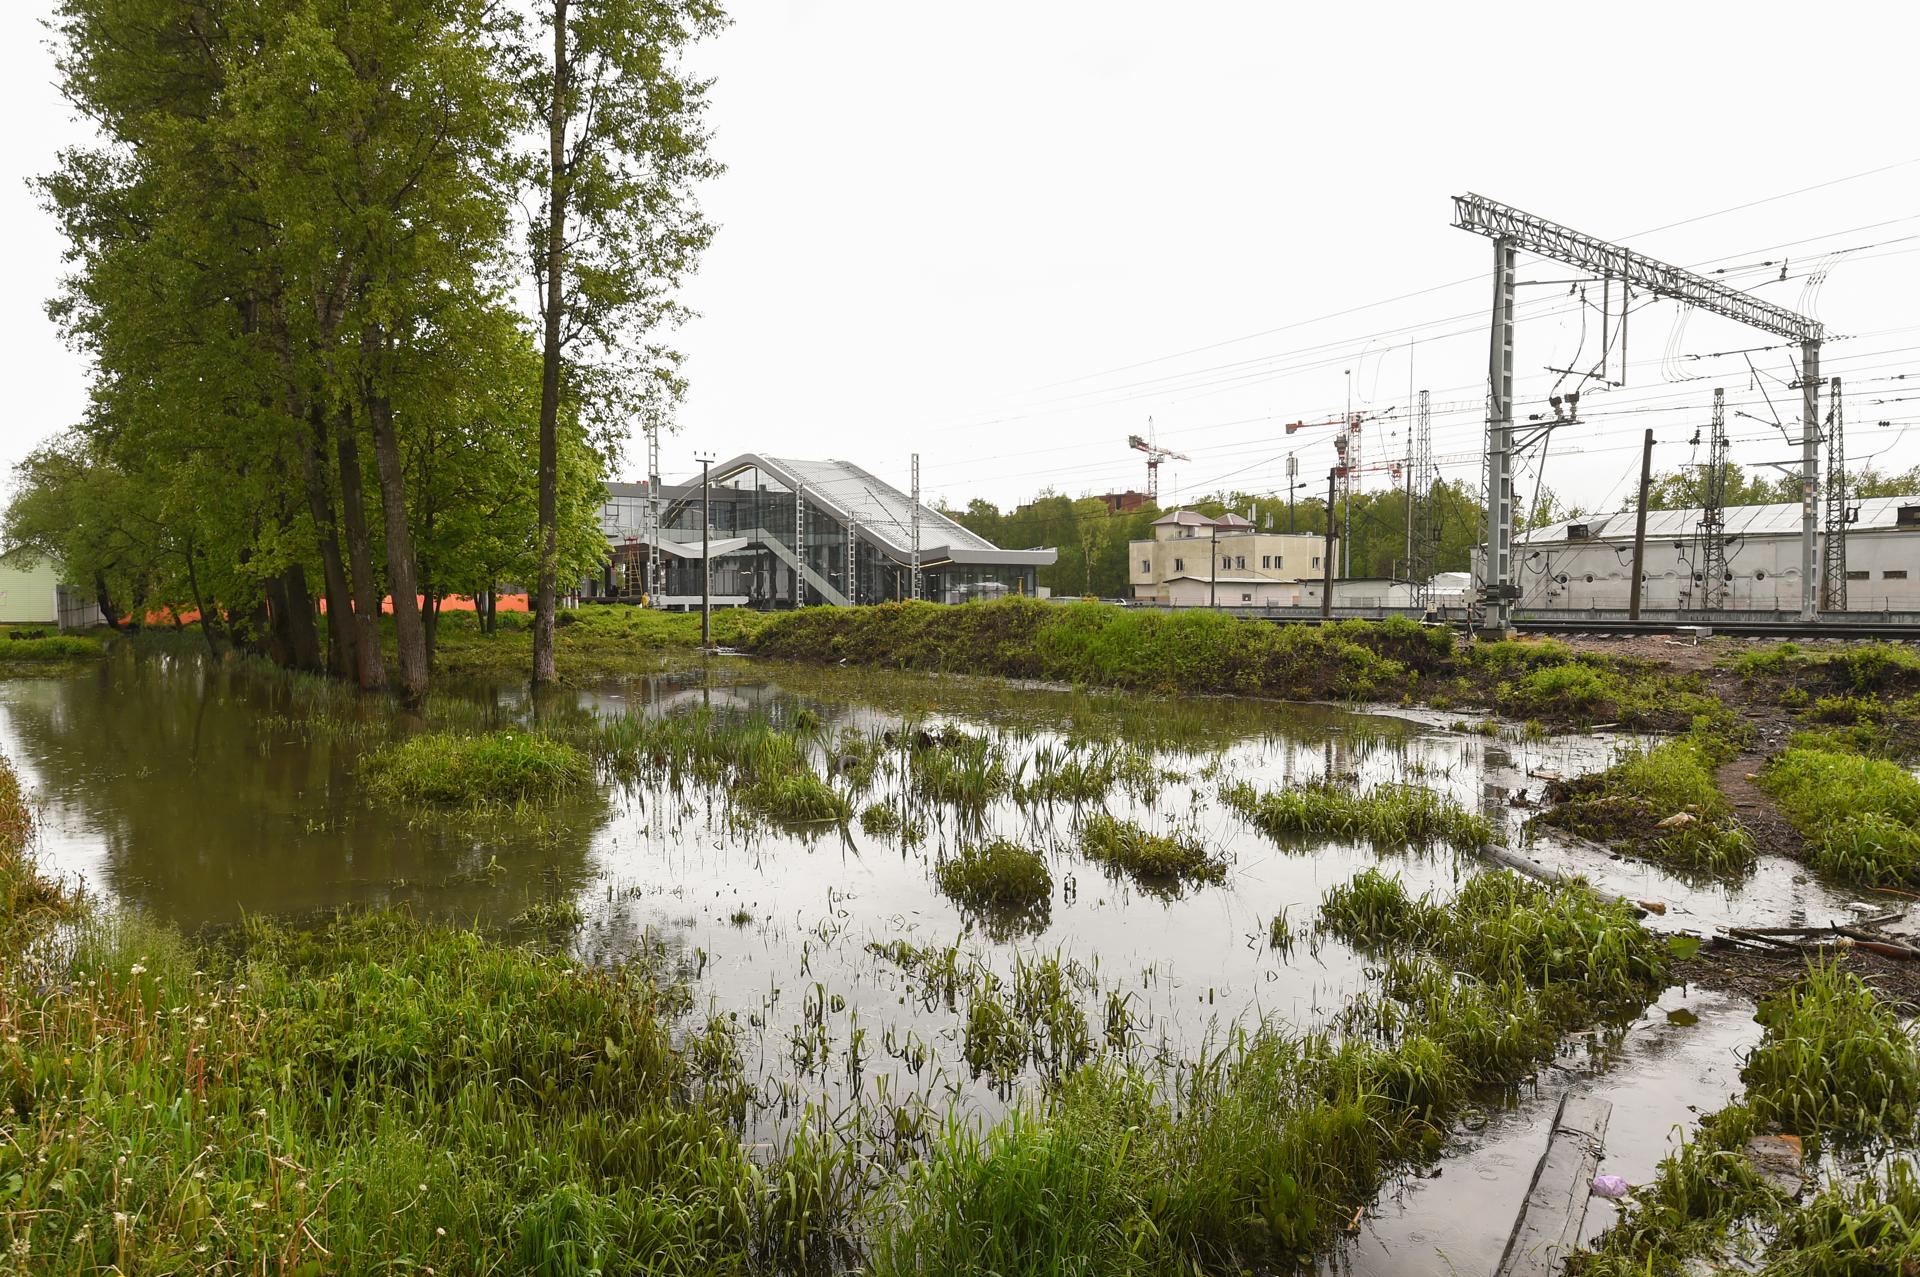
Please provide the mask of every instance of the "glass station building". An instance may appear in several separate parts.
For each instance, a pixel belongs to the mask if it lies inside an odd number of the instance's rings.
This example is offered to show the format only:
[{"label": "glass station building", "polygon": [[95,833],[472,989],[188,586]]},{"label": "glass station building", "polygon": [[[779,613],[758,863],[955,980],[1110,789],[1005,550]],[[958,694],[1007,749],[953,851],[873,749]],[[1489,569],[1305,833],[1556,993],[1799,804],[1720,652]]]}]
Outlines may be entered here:
[{"label": "glass station building", "polygon": [[[774,609],[820,604],[864,604],[909,599],[915,506],[908,495],[849,462],[800,460],[744,454],[710,469],[712,596],[715,605]],[[701,594],[701,487],[697,479],[687,484],[663,485],[658,495],[659,533],[649,533],[649,492],[646,484],[609,483],[601,521],[612,552],[599,580],[587,582],[583,597],[628,602],[647,600],[649,566],[656,563],[664,581],[655,607],[698,607]],[[1036,570],[1056,559],[1054,548],[1000,549],[924,503],[918,507],[922,599],[952,603],[1036,593]]]}]

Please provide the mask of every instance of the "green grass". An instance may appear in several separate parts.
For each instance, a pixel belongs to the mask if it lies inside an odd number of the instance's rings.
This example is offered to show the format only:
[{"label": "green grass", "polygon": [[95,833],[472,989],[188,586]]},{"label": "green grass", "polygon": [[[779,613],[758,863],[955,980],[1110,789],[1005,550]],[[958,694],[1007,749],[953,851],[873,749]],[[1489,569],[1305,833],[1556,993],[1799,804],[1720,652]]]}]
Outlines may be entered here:
[{"label": "green grass", "polygon": [[1231,782],[1221,787],[1221,800],[1275,840],[1295,835],[1314,835],[1366,841],[1385,847],[1444,844],[1472,851],[1492,840],[1493,832],[1487,819],[1428,789],[1405,786],[1382,786],[1361,792],[1323,783],[1263,793],[1247,782]]},{"label": "green grass", "polygon": [[[1901,1277],[1920,1260],[1920,1193],[1910,1164],[1898,1155],[1874,1167],[1875,1154],[1910,1150],[1920,1095],[1920,1049],[1913,1032],[1862,978],[1834,964],[1811,963],[1799,982],[1762,1005],[1763,1036],[1742,1070],[1743,1096],[1703,1120],[1694,1135],[1662,1162],[1653,1181],[1637,1190],[1622,1220],[1568,1266],[1581,1277],[1640,1277],[1698,1271],[1689,1261],[1701,1255],[1775,1277],[1851,1274]],[[1854,1172],[1789,1201],[1760,1179],[1743,1149],[1748,1137],[1783,1129],[1805,1139],[1809,1171],[1820,1167],[1823,1146],[1830,1143],[1867,1153],[1866,1162],[1841,1163]]]},{"label": "green grass", "polygon": [[1756,1117],[1795,1132],[1835,1132],[1845,1137],[1911,1136],[1920,1125],[1920,1044],[1912,1027],[1903,1023],[1860,977],[1832,963],[1811,965],[1804,979],[1761,1005],[1758,1017],[1767,1029],[1761,1045],[1750,1054],[1741,1075]]},{"label": "green grass", "polygon": [[937,864],[934,877],[939,889],[964,908],[986,916],[990,920],[1005,920],[1015,928],[1044,925],[1051,903],[1053,876],[1042,856],[1005,839],[997,839],[968,846]]},{"label": "green grass", "polygon": [[1103,811],[1088,816],[1079,827],[1079,845],[1082,853],[1095,862],[1125,874],[1145,886],[1165,891],[1176,891],[1188,884],[1215,883],[1224,880],[1228,866],[1195,838],[1149,832],[1133,822],[1122,820]]},{"label": "green grass", "polygon": [[361,779],[370,796],[387,803],[482,808],[548,802],[593,783],[593,768],[587,756],[574,746],[550,737],[518,731],[503,731],[481,735],[465,735],[443,732],[424,733],[376,750],[361,763]]},{"label": "green grass", "polygon": [[[580,683],[604,678],[649,673],[659,668],[663,654],[684,654],[699,648],[701,619],[698,613],[672,613],[624,605],[585,605],[558,613],[555,642],[556,665],[562,681]],[[498,632],[486,635],[472,612],[443,612],[439,620],[435,649],[436,670],[441,674],[525,678],[531,669],[531,627],[526,613],[500,613]],[[719,646],[738,647],[748,644],[767,616],[747,609],[719,609],[712,614],[713,640]]]},{"label": "green grass", "polygon": [[[89,632],[82,634],[68,634],[48,633],[38,638],[8,640],[0,637],[0,664],[23,664],[30,665],[91,660],[105,655],[107,643],[101,633]],[[35,632],[48,627],[34,627]]]},{"label": "green grass", "polygon": [[1325,929],[1364,948],[1426,950],[1487,983],[1523,983],[1551,992],[1555,1022],[1564,1026],[1599,1012],[1640,1007],[1664,985],[1670,965],[1667,945],[1642,927],[1628,904],[1603,900],[1583,883],[1547,885],[1501,869],[1472,876],[1450,900],[1408,896],[1400,879],[1370,868],[1326,895],[1320,918]]},{"label": "green grass", "polygon": [[831,785],[810,771],[797,771],[765,777],[741,793],[742,800],[749,806],[778,821],[789,823],[845,822],[852,817],[851,801]]},{"label": "green grass", "polygon": [[[1702,735],[1692,735],[1629,752],[1603,772],[1548,789],[1556,805],[1539,817],[1540,822],[1610,845],[1686,874],[1721,879],[1749,874],[1757,862],[1756,848],[1716,785],[1713,771],[1727,756],[1727,749]],[[1676,817],[1691,820],[1683,826],[1662,828],[1660,822]]]},{"label": "green grass", "polygon": [[818,608],[776,614],[747,643],[759,654],[799,660],[1040,679],[1083,685],[1170,692],[1219,692],[1304,698],[1401,699],[1415,693],[1423,680],[1436,681],[1474,672],[1451,632],[1401,619],[1378,622],[1347,621],[1320,627],[1269,624],[1201,610],[1161,613],[1090,603],[1059,604],[1029,599],[950,607],[928,604],[891,604],[856,609]]},{"label": "green grass", "polygon": [[1809,858],[1815,867],[1852,883],[1905,890],[1920,888],[1920,780],[1894,761],[1834,749],[1828,740],[1797,735],[1789,748],[1769,761],[1761,774],[1761,782],[1809,843]]}]

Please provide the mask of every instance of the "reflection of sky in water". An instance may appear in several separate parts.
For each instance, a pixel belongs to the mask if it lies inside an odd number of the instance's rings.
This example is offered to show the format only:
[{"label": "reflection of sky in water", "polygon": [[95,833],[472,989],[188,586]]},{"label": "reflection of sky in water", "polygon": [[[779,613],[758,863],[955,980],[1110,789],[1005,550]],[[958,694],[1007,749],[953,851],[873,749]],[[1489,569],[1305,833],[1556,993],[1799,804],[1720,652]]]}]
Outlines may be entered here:
[{"label": "reflection of sky in water", "polygon": [[[364,805],[352,781],[355,744],[295,732],[277,685],[178,658],[132,660],[124,655],[78,678],[0,682],[0,743],[42,805],[41,854],[51,869],[82,875],[96,892],[190,928],[255,914],[300,915],[332,906],[401,903],[457,921],[501,925],[534,901],[572,897],[588,916],[574,944],[594,957],[620,957],[655,935],[697,971],[703,1008],[733,1017],[750,1073],[767,1095],[840,1107],[855,1094],[994,1113],[1003,1100],[969,1078],[961,1050],[966,1005],[925,1007],[915,982],[868,944],[951,945],[1006,977],[1018,955],[1057,955],[1087,972],[1080,999],[1098,1041],[1107,994],[1124,998],[1145,1052],[1163,1046],[1184,1057],[1231,1026],[1266,1018],[1301,1027],[1320,1024],[1369,982],[1366,960],[1337,941],[1304,939],[1324,891],[1383,858],[1365,846],[1320,841],[1277,847],[1217,800],[1224,779],[1271,787],[1327,780],[1356,790],[1387,782],[1424,785],[1508,824],[1515,838],[1545,779],[1603,767],[1619,742],[1602,736],[1492,737],[1450,730],[1456,715],[1365,714],[1269,702],[1100,695],[863,671],[800,670],[737,662],[580,693],[568,705],[607,715],[812,707],[831,735],[918,720],[996,734],[1014,759],[1070,738],[1134,740],[1175,776],[1146,807],[1116,790],[1106,807],[1151,828],[1193,832],[1232,863],[1227,883],[1168,900],[1112,878],[1074,852],[1075,808],[993,805],[982,829],[1047,852],[1057,881],[1045,928],[1012,941],[989,941],[931,883],[933,863],[967,839],[949,810],[916,848],[851,827],[802,833],[739,826],[722,794],[641,786],[576,801],[540,820],[411,821]],[[1533,853],[1630,897],[1670,901],[1664,925],[1801,920],[1839,903],[1788,862],[1770,861],[1742,888],[1693,890],[1653,868],[1542,838]],[[1351,1258],[1370,1272],[1423,1231],[1449,1237],[1426,1203],[1455,1201],[1455,1189],[1421,1183],[1386,1241],[1363,1237]],[[1383,857],[1414,889],[1450,891],[1474,859],[1445,851]],[[809,999],[826,1004],[827,1065],[803,1075],[790,1047]],[[1727,1043],[1749,1037],[1734,1006],[1683,1039],[1721,1060]],[[1548,1096],[1493,1129],[1514,1131],[1522,1192]],[[1609,1086],[1665,1071],[1648,1041],[1635,1041]],[[489,687],[478,695],[502,718],[532,712],[525,691]],[[1267,947],[1268,925],[1284,909],[1303,942],[1286,955]],[[1647,1111],[1677,1122],[1683,1086]],[[931,1044],[933,1062],[910,1068],[904,1043]],[[846,1049],[862,1033],[867,1048],[859,1071],[849,1072]]]}]

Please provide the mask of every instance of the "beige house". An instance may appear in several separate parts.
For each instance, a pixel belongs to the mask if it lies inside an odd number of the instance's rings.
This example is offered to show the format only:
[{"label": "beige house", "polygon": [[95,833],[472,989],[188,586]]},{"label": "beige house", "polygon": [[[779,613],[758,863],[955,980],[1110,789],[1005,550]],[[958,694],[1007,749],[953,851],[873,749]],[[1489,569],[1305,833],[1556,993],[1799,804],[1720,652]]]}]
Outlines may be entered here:
[{"label": "beige house", "polygon": [[1228,512],[1217,519],[1189,510],[1178,510],[1152,523],[1153,540],[1129,542],[1129,581],[1136,601],[1176,606],[1288,606],[1301,600],[1301,581],[1322,577],[1326,544],[1321,535],[1263,533],[1243,517]]}]

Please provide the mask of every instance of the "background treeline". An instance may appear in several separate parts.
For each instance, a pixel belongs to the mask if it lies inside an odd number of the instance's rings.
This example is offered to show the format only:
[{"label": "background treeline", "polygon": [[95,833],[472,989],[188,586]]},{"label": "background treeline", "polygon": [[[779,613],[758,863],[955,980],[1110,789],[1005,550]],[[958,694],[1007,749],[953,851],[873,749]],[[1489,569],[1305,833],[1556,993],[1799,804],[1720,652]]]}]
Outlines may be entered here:
[{"label": "background treeline", "polygon": [[[1178,507],[1216,516],[1230,510],[1248,518],[1262,531],[1324,534],[1326,505],[1324,496],[1296,500],[1290,512],[1285,494],[1236,491],[1124,513],[1112,513],[1099,497],[1069,497],[1049,490],[1008,512],[981,498],[944,513],[1003,548],[1056,547],[1059,557],[1054,565],[1040,570],[1037,581],[1059,595],[1130,598],[1128,542],[1152,540],[1152,521]],[[1404,487],[1354,495],[1352,515],[1352,576],[1406,578],[1408,500]],[[1484,536],[1484,508],[1477,482],[1441,479],[1430,489],[1432,560],[1435,572],[1469,571],[1472,554]],[[1729,463],[1724,486],[1726,506],[1799,502],[1798,478],[1759,471],[1750,474]],[[1650,486],[1649,509],[1693,508],[1702,504],[1707,466],[1694,465],[1656,473]],[[1850,473],[1849,489],[1853,499],[1920,494],[1920,467],[1901,473],[1884,473],[1868,465]],[[1539,527],[1590,512],[1562,502],[1551,488],[1522,483],[1520,527]],[[1345,502],[1337,496],[1332,507],[1337,533],[1346,527]],[[1617,508],[1633,509],[1635,493],[1629,492]]]},{"label": "background treeline", "polygon": [[[676,318],[672,292],[709,237],[689,192],[713,168],[700,123],[704,85],[677,70],[679,50],[723,21],[703,0],[527,0],[517,7],[488,0],[61,0],[51,20],[65,94],[99,128],[99,144],[67,151],[38,189],[66,236],[71,270],[49,312],[95,365],[86,415],[22,463],[4,525],[9,544],[56,557],[113,622],[197,612],[210,642],[249,645],[284,663],[387,685],[390,658],[405,696],[425,691],[438,600],[591,572],[604,549],[596,518],[607,459],[635,419],[669,410],[681,391],[672,356],[651,333]],[[394,611],[392,659],[381,651],[381,607]]]}]

